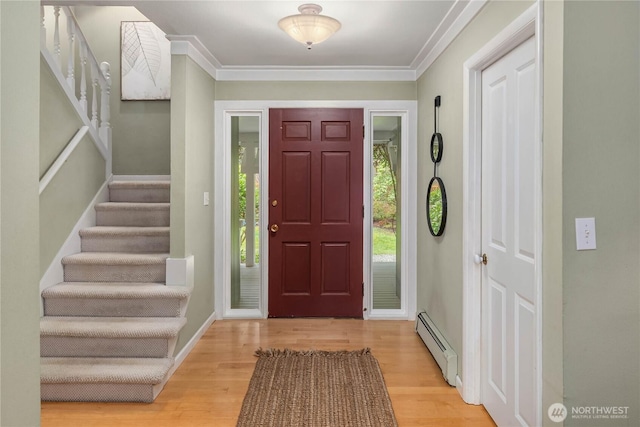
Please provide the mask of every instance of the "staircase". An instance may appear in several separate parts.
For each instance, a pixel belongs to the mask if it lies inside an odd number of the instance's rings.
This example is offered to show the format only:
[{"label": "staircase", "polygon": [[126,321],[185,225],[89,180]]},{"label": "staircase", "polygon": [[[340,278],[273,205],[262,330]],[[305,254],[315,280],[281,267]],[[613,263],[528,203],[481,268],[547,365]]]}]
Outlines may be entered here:
[{"label": "staircase", "polygon": [[169,255],[169,181],[116,181],[109,184],[109,202],[95,205],[97,226],[80,231],[82,252],[63,258],[64,281],[43,291],[44,316],[41,320],[41,399],[48,401],[91,401],[152,402],[161,390],[174,363],[172,357],[179,332],[186,322],[185,311],[191,289],[184,287],[169,287],[165,285],[166,260]]}]

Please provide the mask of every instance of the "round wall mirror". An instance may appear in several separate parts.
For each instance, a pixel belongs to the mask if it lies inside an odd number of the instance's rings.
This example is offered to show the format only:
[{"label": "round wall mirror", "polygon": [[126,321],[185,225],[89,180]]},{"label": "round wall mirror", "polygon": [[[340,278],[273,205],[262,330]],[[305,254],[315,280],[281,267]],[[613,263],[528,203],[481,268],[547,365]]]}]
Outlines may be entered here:
[{"label": "round wall mirror", "polygon": [[447,201],[445,188],[442,180],[438,177],[434,177],[429,181],[428,191],[426,199],[426,211],[428,223],[430,231],[433,236],[440,236],[443,234],[446,222],[447,212]]},{"label": "round wall mirror", "polygon": [[443,139],[441,133],[434,132],[431,139],[430,148],[431,154],[431,158],[434,163],[437,163],[441,161],[443,149]]}]

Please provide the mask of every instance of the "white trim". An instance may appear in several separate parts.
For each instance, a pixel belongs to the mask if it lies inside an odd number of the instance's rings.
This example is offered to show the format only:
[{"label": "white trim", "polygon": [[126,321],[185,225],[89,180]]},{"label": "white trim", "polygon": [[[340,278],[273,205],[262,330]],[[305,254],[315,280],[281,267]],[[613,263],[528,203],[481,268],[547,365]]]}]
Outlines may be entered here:
[{"label": "white trim", "polygon": [[194,255],[190,255],[184,258],[168,258],[166,261],[166,277],[165,281],[167,286],[182,286],[193,287],[194,283],[194,276],[195,266]]},{"label": "white trim", "polygon": [[[81,240],[79,234],[79,230],[96,225],[96,216],[94,208],[96,204],[108,201],[109,197],[109,193],[108,184],[112,179],[107,179],[98,191],[83,213],[51,262],[48,268],[40,280],[40,294],[46,289],[64,281],[64,273],[61,261],[63,257],[73,254],[81,252]],[[43,301],[41,297],[41,316],[44,314],[43,309]]]},{"label": "white trim", "polygon": [[174,359],[174,364],[169,371],[164,380],[162,384],[166,384],[172,376],[184,361],[189,354],[193,349],[198,342],[216,320],[216,312],[214,311],[201,326],[182,349],[179,352]]},{"label": "white trim", "polygon": [[406,109],[402,110],[380,110],[370,109],[368,113],[368,125],[364,128],[369,131],[366,138],[367,143],[365,149],[368,154],[365,158],[365,176],[364,189],[371,189],[371,156],[373,120],[375,116],[396,116],[401,117],[401,177],[400,175],[402,194],[407,197],[401,197],[401,267],[401,309],[373,309],[373,296],[372,287],[373,281],[371,264],[372,234],[372,202],[371,191],[365,191],[365,217],[364,232],[365,256],[363,265],[365,284],[365,307],[369,307],[367,319],[392,319],[415,320],[416,312],[416,295],[417,291],[416,276],[417,250],[417,236],[414,232],[417,228],[417,199],[409,195],[417,194],[417,110]]},{"label": "white trim", "polygon": [[185,55],[189,57],[214,79],[216,79],[218,69],[220,65],[216,59],[202,44],[196,36],[186,36],[168,35],[166,36],[171,42],[171,55]]},{"label": "white trim", "polygon": [[[536,62],[537,81],[541,82],[542,71],[541,20],[540,9],[542,2],[538,1],[510,24],[463,64],[463,265],[463,338],[462,361],[464,384],[460,382],[462,398],[468,403],[480,404],[482,384],[481,357],[482,326],[481,317],[481,267],[474,262],[474,255],[480,253],[481,249],[481,202],[480,198],[481,192],[481,74],[484,69],[529,38],[535,35],[537,43]],[[542,169],[541,164],[542,142],[541,122],[542,96],[541,88],[538,86],[536,99],[539,104],[536,117],[536,139],[539,144],[539,161],[536,167],[538,178],[536,182],[536,203],[537,241],[535,257],[538,261],[535,272],[536,290],[536,317],[537,333],[536,376],[537,392],[536,425],[541,424],[542,366],[542,298],[542,224],[541,187]]]},{"label": "white trim", "polygon": [[427,42],[423,48],[413,61],[411,65],[415,70],[416,80],[425,72],[474,18],[477,14],[486,4],[487,0],[472,0],[467,3],[457,0]]},{"label": "white trim", "polygon": [[171,175],[113,175],[112,181],[171,181]]},{"label": "white trim", "polygon": [[[229,226],[231,222],[231,166],[230,162],[231,156],[231,118],[240,116],[249,117],[258,117],[260,130],[258,143],[260,155],[260,163],[259,174],[261,178],[260,206],[268,206],[268,178],[264,178],[263,172],[268,169],[268,109],[239,108],[219,109],[218,105],[219,101],[215,102],[215,134],[214,161],[216,174],[214,179],[215,185],[214,191],[221,203],[221,207],[214,213],[215,245],[214,251],[215,281],[215,292],[216,310],[221,313],[223,318],[267,318],[267,309],[268,287],[261,285],[261,296],[258,309],[231,309],[231,283],[231,230]],[[267,283],[264,278],[268,277],[268,237],[265,233],[265,227],[260,227],[260,267],[261,283]],[[260,209],[258,224],[268,224],[268,209]]]},{"label": "white trim", "polygon": [[388,67],[371,67],[359,69],[352,67],[282,67],[278,68],[264,67],[225,67],[217,71],[216,80],[223,81],[416,81],[416,71],[405,67],[392,68]]},{"label": "white trim", "polygon": [[85,136],[89,130],[89,126],[82,126],[73,137],[46,172],[39,182],[39,194],[41,194],[59,171]]},{"label": "white trim", "polygon": [[536,378],[537,400],[537,424],[542,424],[543,400],[543,303],[543,248],[544,244],[543,200],[542,184],[543,180],[543,165],[544,143],[543,133],[544,125],[543,121],[544,103],[544,79],[543,72],[544,68],[543,57],[544,50],[543,41],[543,27],[544,1],[537,1],[535,31],[536,37],[537,79],[536,98],[539,103],[535,120],[535,139],[539,145],[538,154],[539,158],[538,165],[539,180],[535,183],[535,198],[540,202],[536,208],[536,223],[540,225],[536,237],[538,251],[537,255],[540,262],[536,263],[536,281],[535,285],[537,298],[535,302],[536,306],[536,336],[537,344],[536,365],[535,369],[538,374]]},{"label": "white trim", "polygon": [[[229,310],[230,298],[227,290],[230,286],[230,231],[228,225],[230,221],[230,170],[229,133],[231,116],[247,115],[260,117],[261,184],[262,182],[261,202],[263,207],[268,204],[268,136],[269,108],[363,108],[365,117],[370,117],[373,112],[405,112],[408,121],[402,124],[408,137],[406,159],[408,179],[406,194],[414,194],[417,190],[417,159],[415,154],[417,143],[417,101],[410,100],[388,101],[390,100],[350,101],[216,101],[214,106],[215,114],[215,193],[221,205],[215,214],[215,249],[214,271],[216,311],[224,318],[241,316],[245,318],[257,316],[258,311]],[[395,310],[391,313],[381,312],[379,318],[411,320],[415,319],[416,279],[416,236],[408,226],[402,228],[406,234],[403,238],[403,260],[406,264],[406,302],[404,311]],[[260,303],[259,313],[264,319],[268,314],[268,251],[266,246],[261,246],[262,299]],[[407,197],[406,224],[416,224],[417,206],[415,198]],[[263,209],[259,220],[261,224],[268,224],[268,209]],[[365,119],[365,136],[368,135],[369,121]],[[365,296],[370,295],[367,288],[370,284],[365,283]],[[266,245],[267,238],[261,238],[261,244]],[[365,318],[372,318],[370,313],[365,312]],[[367,299],[363,299],[363,306],[367,307]],[[412,157],[410,147],[414,147]]]}]

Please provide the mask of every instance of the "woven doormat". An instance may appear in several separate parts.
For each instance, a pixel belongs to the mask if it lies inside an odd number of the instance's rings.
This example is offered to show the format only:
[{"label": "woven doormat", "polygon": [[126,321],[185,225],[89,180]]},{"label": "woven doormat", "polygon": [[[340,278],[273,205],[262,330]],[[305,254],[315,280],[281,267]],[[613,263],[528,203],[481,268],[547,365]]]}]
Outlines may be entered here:
[{"label": "woven doormat", "polygon": [[332,352],[326,351],[261,350],[257,351],[258,360],[243,403],[237,426],[242,427],[390,427],[397,426],[391,403],[378,362],[368,349]]}]

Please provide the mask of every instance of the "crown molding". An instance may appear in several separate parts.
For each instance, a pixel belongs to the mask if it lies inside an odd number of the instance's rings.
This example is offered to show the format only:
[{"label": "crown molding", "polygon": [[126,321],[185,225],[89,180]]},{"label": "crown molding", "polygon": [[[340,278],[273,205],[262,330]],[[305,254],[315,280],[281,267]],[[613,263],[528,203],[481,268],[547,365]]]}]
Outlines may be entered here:
[{"label": "crown molding", "polygon": [[195,62],[213,78],[217,80],[217,74],[222,65],[219,62],[200,41],[197,36],[167,35],[166,38],[171,41],[171,55],[186,55]]},{"label": "crown molding", "polygon": [[338,67],[284,67],[280,68],[270,67],[224,67],[218,70],[217,80],[238,81],[416,81],[416,75],[414,70],[407,68],[360,68]]},{"label": "crown molding", "polygon": [[474,18],[485,5],[488,0],[457,0],[451,8],[434,33],[425,44],[421,51],[412,62],[411,66],[415,71],[417,80],[435,61]]}]

